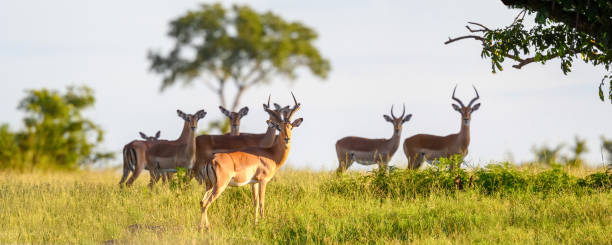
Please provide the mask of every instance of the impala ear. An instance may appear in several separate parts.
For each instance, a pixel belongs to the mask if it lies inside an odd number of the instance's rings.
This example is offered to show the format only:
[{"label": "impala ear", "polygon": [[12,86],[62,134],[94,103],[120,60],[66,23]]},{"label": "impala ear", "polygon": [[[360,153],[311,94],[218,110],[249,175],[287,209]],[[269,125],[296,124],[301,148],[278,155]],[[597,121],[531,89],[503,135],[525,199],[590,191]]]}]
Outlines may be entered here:
[{"label": "impala ear", "polygon": [[160,135],[160,131],[157,131],[156,135],[155,133],[155,139],[159,139]]},{"label": "impala ear", "polygon": [[185,120],[188,120],[188,118],[186,114],[180,110],[177,109],[177,115]]},{"label": "impala ear", "polygon": [[195,115],[198,120],[204,118],[207,113],[203,110],[199,110]]},{"label": "impala ear", "polygon": [[393,123],[393,122],[392,118],[387,115],[383,115],[384,119],[389,122]]},{"label": "impala ear", "polygon": [[295,127],[299,127],[299,125],[303,122],[303,118],[299,118],[295,120],[294,120],[291,125],[295,128]]},{"label": "impala ear", "polygon": [[243,108],[239,110],[238,114],[239,114],[241,118],[247,115],[249,110],[249,108],[245,106],[244,108],[243,106]]},{"label": "impala ear", "polygon": [[231,113],[222,106],[219,106],[220,111],[226,116],[229,117],[231,117]]},{"label": "impala ear", "polygon": [[281,106],[279,104],[275,103],[273,104],[276,110],[281,110]]},{"label": "impala ear", "polygon": [[140,132],[139,133],[140,137],[144,139],[147,139],[147,137],[144,133]]},{"label": "impala ear", "polygon": [[474,105],[471,110],[473,112],[479,109],[479,108],[481,104],[479,103],[475,105]]},{"label": "impala ear", "polygon": [[411,118],[412,116],[412,114],[408,114],[410,115],[405,116],[403,120],[402,119],[402,123],[408,122]]},{"label": "impala ear", "polygon": [[456,104],[452,104],[453,109],[459,112],[461,112],[461,108],[457,105]]}]

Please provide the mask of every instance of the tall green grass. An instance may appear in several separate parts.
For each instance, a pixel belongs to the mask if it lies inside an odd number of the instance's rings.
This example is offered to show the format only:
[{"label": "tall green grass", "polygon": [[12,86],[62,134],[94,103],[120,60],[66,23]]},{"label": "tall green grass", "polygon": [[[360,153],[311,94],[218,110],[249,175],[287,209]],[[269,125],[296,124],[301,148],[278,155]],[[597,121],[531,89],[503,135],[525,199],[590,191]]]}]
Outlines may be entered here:
[{"label": "tall green grass", "polygon": [[[197,232],[200,215],[199,202],[204,190],[194,182],[179,186],[157,186],[152,190],[146,188],[147,178],[141,178],[132,189],[120,189],[117,184],[119,177],[115,172],[41,173],[20,174],[9,172],[0,173],[0,244],[12,243],[79,244],[180,244],[185,243],[208,244],[306,244],[350,243],[395,244],[411,243],[422,244],[456,243],[461,244],[483,243],[488,244],[551,244],[566,243],[599,244],[609,243],[612,232],[612,193],[608,184],[610,174],[600,171],[598,176],[591,173],[578,176],[559,169],[534,171],[500,166],[474,171],[455,170],[451,172],[433,169],[421,171],[392,170],[388,173],[380,172],[369,173],[351,172],[340,177],[330,173],[284,170],[268,186],[266,196],[266,217],[255,226],[250,187],[228,188],[211,207],[209,215],[213,231],[204,234]],[[464,190],[458,190],[454,181],[458,175],[464,182]],[[470,176],[474,176],[472,187],[468,185]]]}]

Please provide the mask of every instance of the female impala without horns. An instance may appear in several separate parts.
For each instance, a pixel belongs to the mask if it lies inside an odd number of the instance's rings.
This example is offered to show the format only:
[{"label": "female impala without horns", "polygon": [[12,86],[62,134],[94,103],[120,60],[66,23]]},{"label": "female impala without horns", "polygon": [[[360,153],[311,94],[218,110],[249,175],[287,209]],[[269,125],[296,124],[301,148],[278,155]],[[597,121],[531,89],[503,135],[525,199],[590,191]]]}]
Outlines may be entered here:
[{"label": "female impala without horns", "polygon": [[355,161],[363,165],[368,165],[379,164],[379,167],[386,168],[391,158],[398,148],[402,129],[402,124],[410,120],[412,114],[405,116],[405,106],[404,104],[402,115],[396,118],[393,113],[393,105],[391,108],[391,118],[387,115],[383,115],[385,120],[393,124],[393,133],[390,139],[371,139],[352,136],[343,138],[337,141],[336,145],[336,149],[339,165],[337,172],[341,173],[350,167]]},{"label": "female impala without horns", "polygon": [[123,174],[119,184],[121,187],[126,180],[130,172],[132,172],[131,176],[126,183],[126,186],[130,187],[133,183],[139,176],[142,170],[146,169],[146,152],[150,146],[154,144],[159,139],[160,135],[160,131],[158,131],[155,136],[148,136],[141,132],[139,132],[140,136],[145,140],[134,140],[124,146],[122,153],[123,155]]},{"label": "female impala without horns", "polygon": [[240,125],[241,119],[248,114],[249,109],[246,106],[242,108],[237,112],[231,112],[226,109],[222,106],[219,106],[220,111],[229,119],[230,127],[230,133],[228,134],[235,136],[240,135],[239,129]]},{"label": "female impala without horns", "polygon": [[148,168],[151,174],[151,179],[150,186],[151,188],[163,173],[176,171],[177,166],[188,169],[190,169],[194,167],[196,155],[195,132],[197,128],[198,121],[203,118],[207,114],[203,109],[193,114],[186,114],[179,110],[177,110],[177,115],[184,120],[184,125],[181,134],[177,140],[171,141],[165,141],[157,142],[148,149],[146,155]]},{"label": "female impala without horns", "polygon": [[468,153],[468,148],[470,141],[470,127],[471,113],[479,109],[480,103],[473,106],[472,105],[475,101],[479,99],[479,95],[475,87],[473,88],[477,96],[471,100],[467,106],[464,105],[461,100],[455,97],[456,85],[454,91],[453,89],[452,99],[459,103],[460,105],[452,104],[453,109],[461,114],[461,125],[459,133],[442,136],[423,134],[418,134],[408,138],[404,142],[403,148],[408,161],[408,169],[415,169],[419,168],[424,160],[433,160],[442,157],[449,157],[456,154],[464,156]]},{"label": "female impala without horns", "polygon": [[206,185],[206,191],[201,202],[200,201],[202,214],[201,218],[200,229],[206,228],[210,230],[210,224],[207,217],[207,211],[212,202],[224,191],[227,186],[240,186],[248,184],[252,184],[252,189],[255,207],[255,222],[257,222],[257,211],[263,219],[264,217],[264,211],[265,189],[267,184],[286,160],[291,146],[292,129],[299,126],[303,120],[302,118],[297,119],[291,123],[290,121],[293,116],[300,108],[300,104],[296,102],[296,104],[292,109],[282,110],[283,119],[271,110],[266,109],[266,112],[280,122],[268,121],[268,126],[279,131],[279,134],[272,146],[268,148],[254,147],[230,153],[219,153],[215,154],[210,164],[206,165],[204,170]]}]

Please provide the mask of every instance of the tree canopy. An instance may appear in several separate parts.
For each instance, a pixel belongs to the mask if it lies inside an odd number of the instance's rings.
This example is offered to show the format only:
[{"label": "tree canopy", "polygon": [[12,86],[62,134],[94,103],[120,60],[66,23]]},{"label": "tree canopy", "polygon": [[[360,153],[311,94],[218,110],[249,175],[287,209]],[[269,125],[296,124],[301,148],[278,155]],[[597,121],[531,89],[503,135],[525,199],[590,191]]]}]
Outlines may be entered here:
[{"label": "tree canopy", "polygon": [[187,13],[171,21],[168,36],[175,40],[174,47],[166,55],[156,51],[149,51],[150,70],[163,75],[161,90],[180,81],[190,83],[196,80],[201,81],[219,96],[221,105],[227,107],[225,89],[227,84],[233,84],[237,90],[230,108],[233,112],[239,106],[240,98],[247,89],[257,84],[269,82],[271,77],[279,75],[293,81],[297,76],[296,70],[301,67],[307,68],[312,74],[325,79],[330,69],[330,62],[322,56],[314,43],[318,36],[314,30],[299,22],[289,22],[271,12],[258,13],[248,6],[235,5],[227,10],[220,4],[202,4],[199,9]]},{"label": "tree canopy", "polygon": [[[564,74],[570,73],[573,62],[578,59],[596,66],[603,66],[607,72],[599,84],[599,96],[602,101],[607,97],[612,103],[612,71],[610,66],[612,62],[612,32],[612,2],[602,0],[502,0],[502,3],[511,8],[522,10],[510,25],[502,28],[492,29],[480,23],[470,22],[466,27],[471,34],[450,39],[444,43],[446,44],[465,39],[475,39],[482,43],[481,57],[490,59],[493,73],[503,70],[502,64],[507,58],[517,62],[511,67],[519,69],[530,63],[537,62],[544,64],[550,60],[559,59],[561,63],[561,69]],[[528,28],[524,23],[524,18],[530,14],[535,14],[535,26]],[[604,94],[605,86],[608,86],[608,92]]]},{"label": "tree canopy", "polygon": [[66,93],[62,94],[58,91],[46,89],[36,89],[28,90],[25,98],[20,101],[18,109],[24,111],[26,115],[23,120],[25,130],[17,132],[11,132],[7,124],[0,127],[0,166],[22,168],[28,166],[14,166],[18,165],[31,165],[28,167],[37,167],[43,165],[47,167],[59,167],[67,169],[74,169],[84,164],[88,164],[103,159],[112,158],[114,154],[95,151],[96,146],[103,140],[104,131],[96,124],[82,115],[82,111],[94,106],[95,100],[93,92],[89,87],[82,87],[69,87]]}]

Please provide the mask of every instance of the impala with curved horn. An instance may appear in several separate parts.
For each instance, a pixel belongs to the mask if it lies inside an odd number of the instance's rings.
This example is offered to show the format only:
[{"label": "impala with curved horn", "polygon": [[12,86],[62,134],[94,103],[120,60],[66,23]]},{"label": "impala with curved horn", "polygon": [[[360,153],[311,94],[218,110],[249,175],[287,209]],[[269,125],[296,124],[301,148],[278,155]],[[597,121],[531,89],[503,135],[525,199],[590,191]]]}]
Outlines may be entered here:
[{"label": "impala with curved horn", "polygon": [[[276,129],[268,127],[265,133],[261,134],[256,134],[242,133],[236,136],[230,135],[201,135],[196,137],[196,165],[194,169],[192,177],[194,177],[202,184],[203,179],[202,172],[204,165],[211,162],[214,153],[232,151],[250,147],[270,147],[274,142],[276,138]],[[282,122],[277,119],[281,116],[281,111],[289,109],[289,107],[281,108],[281,106],[275,103],[274,104],[275,110],[270,110],[270,95],[267,104],[263,104],[263,107],[266,112],[271,111],[269,121],[273,121],[277,123]],[[293,100],[297,103],[294,96]],[[272,116],[273,114],[277,116]]]},{"label": "impala with curved horn", "polygon": [[408,161],[408,168],[413,169],[419,168],[424,160],[433,160],[442,157],[449,157],[458,153],[463,156],[467,155],[470,141],[470,127],[471,113],[479,109],[480,103],[471,106],[480,98],[477,90],[473,86],[476,96],[465,106],[462,101],[455,97],[456,85],[451,98],[459,104],[452,104],[453,109],[461,114],[461,127],[458,133],[445,136],[440,136],[424,134],[417,134],[404,140],[403,148]]},{"label": "impala with curved horn", "polygon": [[225,190],[227,186],[242,186],[248,184],[252,184],[252,191],[255,208],[255,222],[257,222],[258,213],[264,219],[264,204],[266,184],[273,178],[275,174],[287,159],[291,145],[292,129],[298,127],[304,119],[300,118],[292,122],[291,119],[300,108],[300,104],[295,101],[295,106],[290,109],[284,109],[282,112],[282,118],[275,112],[269,109],[266,109],[269,115],[275,119],[267,122],[269,127],[279,131],[279,136],[271,147],[257,147],[247,148],[239,151],[227,153],[219,153],[215,154],[211,162],[205,166],[206,191],[201,202],[201,218],[200,229],[206,228],[210,230],[210,226],[207,216],[207,211],[212,202]]},{"label": "impala with curved horn", "polygon": [[224,115],[229,119],[230,127],[230,133],[228,134],[235,136],[240,135],[239,129],[240,125],[241,119],[248,114],[249,108],[245,106],[245,107],[241,108],[238,112],[231,112],[226,109],[222,106],[219,106],[219,108]]},{"label": "impala with curved horn", "polygon": [[[146,153],[147,149],[159,139],[160,135],[160,130],[153,136],[148,136],[141,132],[138,134],[145,140],[134,140],[124,146],[122,153],[123,155],[123,174],[119,184],[121,187],[125,181],[126,186],[131,186],[134,181],[138,178],[141,173],[143,169],[146,169]],[[131,177],[126,181],[127,178],[131,171],[132,173]]]},{"label": "impala with curved horn", "polygon": [[393,113],[393,105],[391,108],[391,118],[387,115],[383,115],[385,120],[393,124],[393,133],[390,139],[373,139],[351,136],[343,138],[337,141],[336,145],[336,149],[339,165],[337,172],[341,173],[348,169],[355,161],[363,165],[368,165],[379,164],[380,167],[386,168],[391,158],[398,148],[403,124],[411,119],[412,114],[405,116],[405,106],[404,104],[402,115],[399,117],[395,117]]}]

